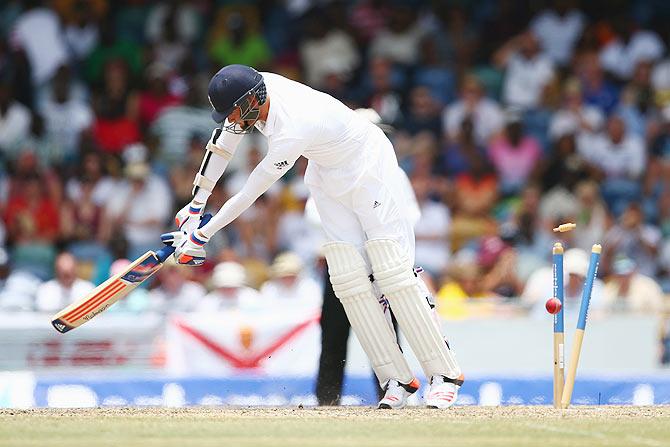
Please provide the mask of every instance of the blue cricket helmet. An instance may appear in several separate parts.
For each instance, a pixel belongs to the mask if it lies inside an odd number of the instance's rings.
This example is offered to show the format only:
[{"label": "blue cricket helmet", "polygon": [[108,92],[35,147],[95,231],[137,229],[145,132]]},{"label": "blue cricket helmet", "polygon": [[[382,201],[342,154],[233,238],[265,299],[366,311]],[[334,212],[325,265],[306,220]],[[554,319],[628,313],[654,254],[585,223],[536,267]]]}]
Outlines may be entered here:
[{"label": "blue cricket helmet", "polygon": [[[217,123],[222,123],[236,106],[241,108],[241,118],[254,121],[258,118],[259,106],[265,103],[267,95],[263,76],[253,68],[243,65],[235,64],[223,67],[211,79],[208,89],[208,97],[213,108],[212,117]],[[251,99],[256,98],[255,105]]]}]

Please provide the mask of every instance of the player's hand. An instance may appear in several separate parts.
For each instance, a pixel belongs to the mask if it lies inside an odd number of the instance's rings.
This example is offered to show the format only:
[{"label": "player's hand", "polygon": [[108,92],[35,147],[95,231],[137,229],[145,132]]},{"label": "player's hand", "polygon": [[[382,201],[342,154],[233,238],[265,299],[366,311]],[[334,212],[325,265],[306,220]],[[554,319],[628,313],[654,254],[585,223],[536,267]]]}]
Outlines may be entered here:
[{"label": "player's hand", "polygon": [[205,204],[192,201],[182,208],[175,216],[175,222],[178,228],[184,233],[189,234],[198,228],[205,206]]},{"label": "player's hand", "polygon": [[188,236],[188,234],[180,230],[172,232],[166,233],[161,234],[161,240],[165,245],[175,247],[175,248],[179,247]]},{"label": "player's hand", "polygon": [[204,246],[208,241],[210,239],[203,235],[201,231],[196,230],[185,237],[176,248],[174,255],[178,264],[195,266],[203,264],[205,262],[206,254]]}]

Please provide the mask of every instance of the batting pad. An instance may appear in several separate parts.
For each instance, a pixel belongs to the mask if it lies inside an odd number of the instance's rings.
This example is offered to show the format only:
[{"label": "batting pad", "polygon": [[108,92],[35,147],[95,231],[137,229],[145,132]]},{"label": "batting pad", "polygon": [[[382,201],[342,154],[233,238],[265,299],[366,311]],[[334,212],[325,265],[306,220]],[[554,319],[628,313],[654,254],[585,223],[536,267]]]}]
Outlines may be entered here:
[{"label": "batting pad", "polygon": [[454,379],[460,377],[461,371],[453,355],[445,343],[439,326],[433,318],[431,309],[427,300],[426,289],[422,282],[415,274],[407,255],[398,242],[388,239],[374,239],[366,242],[365,247],[372,266],[374,278],[380,290],[386,297],[402,331],[415,354],[428,378],[434,375],[440,375]]},{"label": "batting pad", "polygon": [[373,369],[382,388],[391,378],[407,385],[415,378],[396,341],[395,333],[390,326],[374,293],[372,284],[368,276],[365,260],[353,245],[343,242],[332,242],[324,245],[324,253],[327,261],[331,281],[335,294],[340,300],[351,325],[370,361]]}]

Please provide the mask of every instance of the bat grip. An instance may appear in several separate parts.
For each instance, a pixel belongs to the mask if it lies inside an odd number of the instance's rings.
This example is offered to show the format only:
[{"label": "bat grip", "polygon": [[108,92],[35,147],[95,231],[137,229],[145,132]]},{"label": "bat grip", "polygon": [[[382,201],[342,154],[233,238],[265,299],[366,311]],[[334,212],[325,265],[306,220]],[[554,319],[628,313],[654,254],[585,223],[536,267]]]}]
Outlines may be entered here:
[{"label": "bat grip", "polygon": [[[170,256],[174,253],[176,248],[172,246],[165,246],[156,252],[157,259],[162,263]],[[202,228],[205,225],[210,221],[212,217],[212,213],[205,213],[202,217],[198,228]]]}]

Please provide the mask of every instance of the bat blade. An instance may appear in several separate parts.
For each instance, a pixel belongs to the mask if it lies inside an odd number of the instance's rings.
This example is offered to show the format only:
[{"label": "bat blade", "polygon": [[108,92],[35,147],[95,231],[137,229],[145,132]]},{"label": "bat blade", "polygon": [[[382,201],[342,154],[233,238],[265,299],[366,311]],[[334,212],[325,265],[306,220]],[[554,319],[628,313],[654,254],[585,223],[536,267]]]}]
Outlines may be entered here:
[{"label": "bat blade", "polygon": [[[158,271],[169,256],[174,253],[175,248],[171,246],[165,246],[156,252],[152,251],[147,252],[131,264],[122,272],[113,276],[97,287],[85,297],[71,304],[53,316],[52,324],[58,332],[65,333],[83,324],[103,312],[116,302],[123,298]],[[199,228],[208,223],[213,216],[207,212],[200,220]]]},{"label": "bat blade", "polygon": [[52,324],[57,331],[65,333],[85,323],[106,310],[113,304],[126,296],[161,268],[162,262],[158,254],[152,251],[148,251],[130,265],[122,272],[113,276],[97,287],[85,297],[71,304],[52,317]]}]

